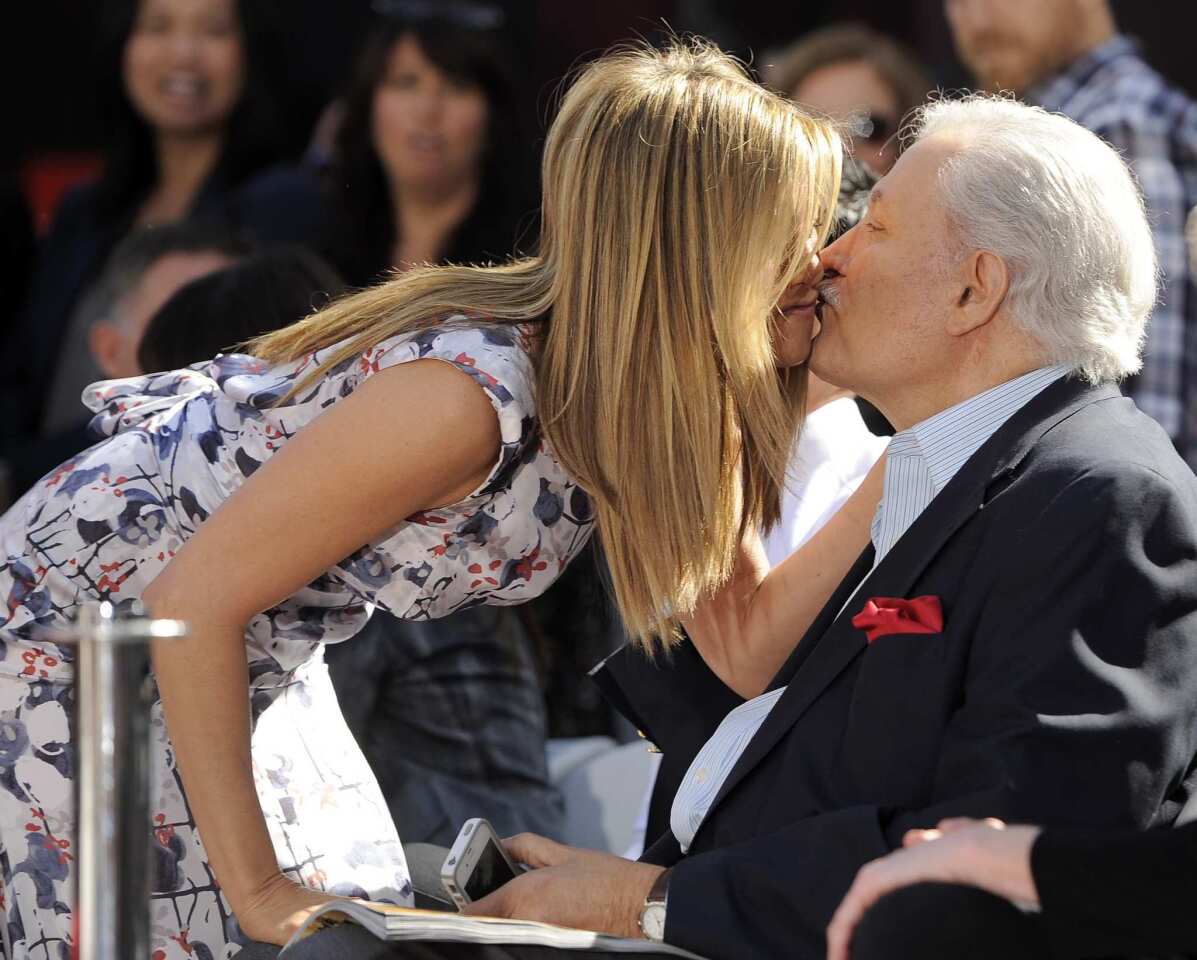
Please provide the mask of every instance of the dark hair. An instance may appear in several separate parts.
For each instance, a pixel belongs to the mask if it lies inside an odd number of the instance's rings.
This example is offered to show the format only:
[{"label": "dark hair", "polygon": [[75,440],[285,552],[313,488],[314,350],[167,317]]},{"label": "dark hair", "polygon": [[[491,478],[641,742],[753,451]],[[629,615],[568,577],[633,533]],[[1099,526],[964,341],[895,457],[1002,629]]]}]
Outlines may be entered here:
[{"label": "dark hair", "polygon": [[137,361],[143,372],[176,369],[235,347],[256,336],[284,327],[320,308],[342,291],[341,279],[327,263],[304,247],[281,247],[255,254],[236,264],[195,279],[178,290],[151,319],[138,346]]},{"label": "dark hair", "polygon": [[836,209],[836,222],[829,233],[826,243],[828,246],[849,230],[856,226],[866,211],[872,187],[881,179],[861,163],[850,156],[844,156],[840,186]]},{"label": "dark hair", "polygon": [[[126,92],[123,66],[125,49],[135,27],[142,0],[106,0],[100,26],[98,93],[100,114],[108,139],[98,193],[100,216],[113,221],[127,215],[156,182],[158,173],[152,129],[135,109]],[[278,102],[266,80],[274,66],[272,17],[268,0],[235,0],[243,48],[245,76],[243,91],[229,118],[223,150],[215,171],[231,184],[239,183],[254,173],[283,158],[285,137],[278,120]]]},{"label": "dark hair", "polygon": [[[461,17],[457,4],[445,3],[435,11],[421,7],[422,16],[414,16],[412,4],[395,4],[375,10],[387,10],[367,38],[343,99],[343,112],[329,173],[329,186],[350,230],[345,239],[345,261],[349,280],[356,284],[372,280],[391,266],[390,254],[398,235],[386,175],[372,141],[372,109],[375,92],[382,81],[393,46],[406,34],[414,36],[425,56],[447,74],[482,90],[488,105],[488,121],[478,196],[475,205],[450,238],[444,259],[458,264],[506,258],[514,249],[521,220],[536,206],[530,186],[527,140],[522,134],[523,120],[507,43],[496,25],[488,27]],[[468,5],[469,9],[490,9],[480,5]]]},{"label": "dark hair", "polygon": [[246,236],[221,223],[203,220],[185,221],[143,228],[130,233],[118,244],[91,295],[97,316],[103,318],[109,316],[117,302],[138,284],[146,271],[164,256],[180,253],[220,253],[232,259],[239,259],[250,254],[253,248]]},{"label": "dark hair", "polygon": [[859,61],[869,64],[893,91],[899,107],[899,120],[924,101],[932,86],[929,78],[916,56],[900,43],[862,24],[844,23],[829,26],[810,33],[773,55],[773,62],[766,72],[766,81],[771,88],[787,97],[811,74],[824,67],[838,63]]}]

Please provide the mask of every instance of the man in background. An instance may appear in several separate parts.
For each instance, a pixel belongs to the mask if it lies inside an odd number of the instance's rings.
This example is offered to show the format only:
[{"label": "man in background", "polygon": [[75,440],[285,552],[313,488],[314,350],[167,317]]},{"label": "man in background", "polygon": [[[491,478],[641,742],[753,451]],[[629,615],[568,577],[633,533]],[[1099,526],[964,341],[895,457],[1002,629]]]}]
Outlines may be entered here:
[{"label": "man in background", "polygon": [[46,473],[96,441],[87,428],[92,415],[81,403],[82,388],[99,379],[138,375],[136,352],[142,333],[159,307],[187,282],[231,264],[251,250],[245,241],[221,225],[202,222],[185,222],[141,230],[127,237],[117,249],[73,327],[67,331],[63,365],[56,374],[48,402],[49,412],[42,437],[7,447],[0,454],[0,512]]},{"label": "man in background", "polygon": [[1197,204],[1197,104],[1169,84],[1140,57],[1134,43],[1117,30],[1109,0],[944,0],[958,54],[985,90],[1010,90],[1026,101],[1067,115],[1111,143],[1129,161],[1145,195],[1163,280],[1161,295],[1150,322],[1142,372],[1124,386],[1140,408],[1163,425],[1191,467],[1197,468],[1197,295],[1186,256],[1184,235],[1187,212]]}]

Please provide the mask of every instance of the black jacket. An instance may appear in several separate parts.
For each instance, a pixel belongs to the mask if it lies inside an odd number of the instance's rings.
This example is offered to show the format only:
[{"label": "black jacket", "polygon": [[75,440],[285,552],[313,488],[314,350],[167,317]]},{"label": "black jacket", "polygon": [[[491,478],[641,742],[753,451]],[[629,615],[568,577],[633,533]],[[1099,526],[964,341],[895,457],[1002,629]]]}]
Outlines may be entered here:
[{"label": "black jacket", "polygon": [[1042,921],[1052,941],[1054,955],[1062,957],[1108,957],[1145,954],[1197,954],[1197,913],[1193,905],[1197,889],[1197,822],[1175,829],[1154,830],[1143,833],[1082,830],[1047,830],[1039,836],[1032,853],[1033,874],[1043,909]]},{"label": "black jacket", "polygon": [[[898,846],[903,832],[957,814],[1049,825],[1140,828],[1172,823],[1193,782],[1197,735],[1197,481],[1160,428],[1111,386],[1093,387],[1064,379],[1050,386],[1014,415],[965,465],[873,571],[869,547],[772,683],[789,687],[732,770],[684,858],[669,832],[646,852],[645,859],[674,866],[667,909],[666,941],[711,957],[823,957],[825,927],[860,866]],[[627,648],[610,659],[596,677],[665,753],[661,789],[671,797],[695,752],[735,701],[687,646],[655,666]],[[890,634],[870,645],[850,621],[869,597],[910,597],[939,596],[946,620],[942,634]],[[864,575],[860,591],[840,610]]]}]

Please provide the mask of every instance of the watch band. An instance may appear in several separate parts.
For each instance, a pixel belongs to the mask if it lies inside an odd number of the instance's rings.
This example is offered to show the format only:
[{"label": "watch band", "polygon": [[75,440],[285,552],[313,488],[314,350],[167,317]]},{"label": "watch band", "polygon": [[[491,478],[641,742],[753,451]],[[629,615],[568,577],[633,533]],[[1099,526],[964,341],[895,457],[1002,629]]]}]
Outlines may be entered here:
[{"label": "watch band", "polygon": [[665,933],[665,921],[668,891],[671,869],[665,869],[655,880],[641,908],[639,922],[641,932],[646,939],[652,942],[663,942]]},{"label": "watch band", "polygon": [[655,903],[666,904],[670,879],[671,878],[672,868],[667,868],[658,876],[646,897],[645,904]]}]

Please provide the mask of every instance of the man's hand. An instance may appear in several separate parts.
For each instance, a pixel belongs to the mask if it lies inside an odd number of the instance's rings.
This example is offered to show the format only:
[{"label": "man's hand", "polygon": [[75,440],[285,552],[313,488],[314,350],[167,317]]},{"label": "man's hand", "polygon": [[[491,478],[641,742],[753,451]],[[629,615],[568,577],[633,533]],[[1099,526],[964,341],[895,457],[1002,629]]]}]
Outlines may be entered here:
[{"label": "man's hand", "polygon": [[631,938],[640,938],[639,918],[642,906],[657,877],[665,868],[628,860],[605,853],[569,847],[534,834],[521,834],[503,842],[508,854],[514,861],[526,864],[532,869],[504,885],[492,894],[467,906],[464,912],[468,914],[537,921]]}]

